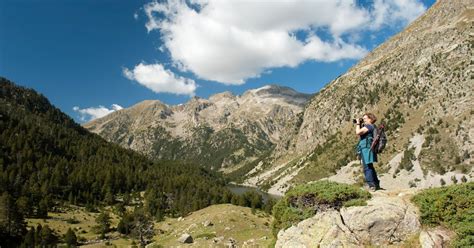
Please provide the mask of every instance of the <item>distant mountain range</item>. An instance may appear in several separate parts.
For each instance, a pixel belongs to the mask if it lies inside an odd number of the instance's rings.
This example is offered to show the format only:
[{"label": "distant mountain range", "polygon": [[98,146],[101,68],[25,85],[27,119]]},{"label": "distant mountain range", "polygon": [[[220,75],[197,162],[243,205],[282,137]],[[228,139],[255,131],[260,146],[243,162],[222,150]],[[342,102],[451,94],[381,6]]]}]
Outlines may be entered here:
[{"label": "distant mountain range", "polygon": [[247,91],[242,96],[234,96],[230,91],[214,95],[207,99],[195,97],[185,104],[170,106],[156,100],[146,100],[126,109],[119,110],[102,118],[94,120],[84,125],[87,129],[100,135],[110,141],[135,150],[155,159],[179,159],[197,161],[203,165],[214,169],[229,172],[253,162],[260,157],[268,154],[282,138],[293,134],[293,124],[301,120],[301,114],[306,103],[310,99],[311,95],[299,93],[290,88],[274,85],[268,85],[261,88]]}]

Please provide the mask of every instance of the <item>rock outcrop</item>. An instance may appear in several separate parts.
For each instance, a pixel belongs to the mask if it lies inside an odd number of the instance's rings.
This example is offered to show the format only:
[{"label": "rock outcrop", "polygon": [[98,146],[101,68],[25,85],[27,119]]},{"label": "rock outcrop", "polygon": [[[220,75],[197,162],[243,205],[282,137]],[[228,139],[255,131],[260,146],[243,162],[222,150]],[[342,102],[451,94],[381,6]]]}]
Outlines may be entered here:
[{"label": "rock outcrop", "polygon": [[404,196],[392,196],[389,194],[376,192],[371,200],[367,201],[367,206],[358,206],[343,208],[339,211],[333,210],[318,213],[314,216],[278,233],[277,247],[360,247],[366,245],[386,246],[387,245],[399,244],[408,238],[420,232],[421,227],[418,217],[416,208]]},{"label": "rock outcrop", "polygon": [[454,235],[452,232],[441,227],[437,227],[433,229],[425,230],[421,231],[419,238],[420,246],[423,248],[439,248],[448,247],[448,245]]}]

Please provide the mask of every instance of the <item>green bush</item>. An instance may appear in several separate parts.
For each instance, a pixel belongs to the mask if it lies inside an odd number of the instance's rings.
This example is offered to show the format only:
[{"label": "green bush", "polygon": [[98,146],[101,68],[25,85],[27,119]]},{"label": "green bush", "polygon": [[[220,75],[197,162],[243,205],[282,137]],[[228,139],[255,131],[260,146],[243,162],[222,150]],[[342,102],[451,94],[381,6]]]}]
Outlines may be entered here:
[{"label": "green bush", "polygon": [[335,209],[337,210],[344,206],[366,205],[366,200],[371,197],[370,193],[355,186],[323,180],[308,184],[299,185],[289,190],[282,199],[277,202],[273,208],[273,215],[275,219],[273,223],[273,233],[275,237],[280,229],[285,229],[305,219],[312,217],[318,212],[324,211],[328,209]]},{"label": "green bush", "polygon": [[473,182],[445,187],[429,189],[421,192],[413,197],[412,201],[417,205],[420,210],[420,217],[423,225],[431,226],[444,225],[456,232],[457,238],[450,245],[454,247],[465,247],[465,245],[474,243],[474,182]]}]

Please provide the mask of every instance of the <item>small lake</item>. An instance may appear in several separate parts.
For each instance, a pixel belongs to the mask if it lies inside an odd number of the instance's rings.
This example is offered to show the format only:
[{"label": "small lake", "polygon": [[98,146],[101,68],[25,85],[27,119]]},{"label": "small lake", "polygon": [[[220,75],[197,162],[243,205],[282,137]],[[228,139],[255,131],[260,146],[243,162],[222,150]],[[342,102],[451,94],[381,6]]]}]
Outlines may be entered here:
[{"label": "small lake", "polygon": [[263,197],[263,201],[266,202],[270,198],[276,200],[280,199],[281,197],[282,196],[270,194],[259,189],[255,187],[246,186],[234,184],[228,184],[227,186],[232,193],[239,195],[241,195],[248,191],[255,191]]}]

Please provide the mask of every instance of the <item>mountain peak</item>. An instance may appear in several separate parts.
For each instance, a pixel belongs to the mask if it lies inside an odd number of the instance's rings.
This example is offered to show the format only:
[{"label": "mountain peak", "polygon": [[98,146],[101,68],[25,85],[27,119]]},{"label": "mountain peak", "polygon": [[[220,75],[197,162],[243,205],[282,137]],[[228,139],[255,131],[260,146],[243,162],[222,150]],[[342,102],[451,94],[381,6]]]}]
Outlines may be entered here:
[{"label": "mountain peak", "polygon": [[259,88],[246,91],[242,96],[242,98],[247,99],[253,99],[253,98],[262,100],[267,99],[282,99],[286,102],[300,106],[304,105],[311,97],[313,95],[298,92],[290,87],[273,84],[269,84]]},{"label": "mountain peak", "polygon": [[164,103],[159,100],[144,100],[128,108],[129,111],[141,113],[144,111],[151,109],[164,109],[168,108],[168,105]]},{"label": "mountain peak", "polygon": [[267,85],[266,85],[256,89],[250,90],[249,91],[255,94],[262,95],[266,94],[277,95],[294,95],[301,94],[290,87],[273,84],[269,84]]},{"label": "mountain peak", "polygon": [[225,99],[230,99],[232,100],[236,98],[236,97],[233,93],[229,91],[225,91],[225,92],[218,93],[213,95],[209,97],[209,101],[213,102],[217,102],[222,100]]}]

